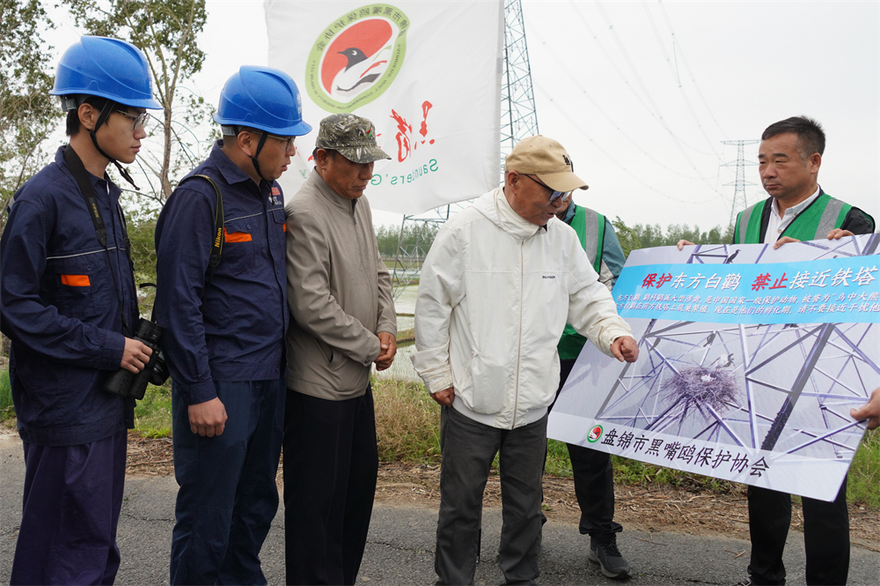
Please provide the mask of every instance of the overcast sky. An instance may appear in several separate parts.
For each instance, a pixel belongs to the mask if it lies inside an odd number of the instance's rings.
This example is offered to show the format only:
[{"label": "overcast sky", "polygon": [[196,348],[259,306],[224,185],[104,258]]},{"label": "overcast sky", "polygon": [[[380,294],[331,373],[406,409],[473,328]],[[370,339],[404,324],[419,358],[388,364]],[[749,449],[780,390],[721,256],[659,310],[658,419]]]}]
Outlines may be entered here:
[{"label": "overcast sky", "polygon": [[[698,224],[705,230],[730,220],[735,167],[722,164],[736,161],[736,148],[720,141],[759,139],[763,129],[772,122],[802,113],[817,118],[824,126],[829,140],[818,180],[826,191],[880,218],[880,2],[523,2],[540,133],[557,139],[569,150],[577,172],[591,187],[574,199],[611,217],[619,216],[627,223]],[[186,85],[215,104],[224,81],[239,65],[267,63],[263,0],[207,0],[209,18],[199,45],[208,53],[204,71]],[[746,188],[749,205],[766,196],[758,184]],[[76,39],[72,26],[62,26],[61,50]],[[400,223],[400,215],[375,213],[378,224]],[[745,146],[745,161],[756,161],[757,143]],[[756,166],[746,168],[746,180],[759,184]]]}]

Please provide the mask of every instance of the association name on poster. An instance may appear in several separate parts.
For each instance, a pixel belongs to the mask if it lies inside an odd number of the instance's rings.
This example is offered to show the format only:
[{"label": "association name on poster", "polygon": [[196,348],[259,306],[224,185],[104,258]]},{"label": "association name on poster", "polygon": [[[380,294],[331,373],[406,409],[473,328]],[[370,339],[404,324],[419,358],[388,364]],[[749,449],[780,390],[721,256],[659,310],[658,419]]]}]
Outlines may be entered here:
[{"label": "association name on poster", "polygon": [[707,474],[707,470],[715,471],[721,468],[731,481],[745,475],[760,477],[769,472],[770,464],[760,453],[742,448],[733,450],[720,446],[716,443],[707,443],[696,440],[681,441],[680,437],[664,437],[653,434],[647,436],[644,431],[626,427],[612,427],[606,432],[607,421],[592,427],[588,440],[592,444],[596,444],[617,455],[635,458],[638,453],[638,460],[651,459],[657,464],[686,470],[692,472]]}]

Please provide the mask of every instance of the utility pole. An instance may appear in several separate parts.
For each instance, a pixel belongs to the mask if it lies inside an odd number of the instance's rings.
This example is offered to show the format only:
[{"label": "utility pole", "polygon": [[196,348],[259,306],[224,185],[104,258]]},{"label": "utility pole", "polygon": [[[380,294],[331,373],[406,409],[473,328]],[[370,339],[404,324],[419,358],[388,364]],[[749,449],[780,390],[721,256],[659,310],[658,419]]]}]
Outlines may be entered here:
[{"label": "utility pole", "polygon": [[751,160],[747,162],[744,155],[744,145],[757,144],[759,140],[737,140],[733,141],[721,141],[726,145],[737,145],[737,160],[723,164],[723,166],[731,166],[736,165],[736,177],[733,183],[723,184],[727,186],[733,185],[735,187],[730,220],[730,224],[733,225],[739,212],[745,210],[748,205],[746,195],[746,186],[753,186],[758,184],[745,180],[745,170],[746,166],[754,166],[758,164]]}]

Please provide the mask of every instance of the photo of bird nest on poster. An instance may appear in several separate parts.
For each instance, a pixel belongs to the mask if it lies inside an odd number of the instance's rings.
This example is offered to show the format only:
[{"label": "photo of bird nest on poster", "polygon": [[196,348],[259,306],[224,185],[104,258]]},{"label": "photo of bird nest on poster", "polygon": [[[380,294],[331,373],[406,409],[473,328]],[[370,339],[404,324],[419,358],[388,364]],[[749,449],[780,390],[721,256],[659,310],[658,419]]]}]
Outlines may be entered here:
[{"label": "photo of bird nest on poster", "polygon": [[868,375],[878,370],[877,357],[867,355],[861,348],[877,348],[878,324],[808,324],[738,325],[646,320],[637,334],[644,357],[637,364],[622,366],[594,417],[635,428],[725,444],[792,453],[810,457],[833,458],[854,451],[862,434],[849,416],[849,408],[864,401],[871,390],[864,385]]}]

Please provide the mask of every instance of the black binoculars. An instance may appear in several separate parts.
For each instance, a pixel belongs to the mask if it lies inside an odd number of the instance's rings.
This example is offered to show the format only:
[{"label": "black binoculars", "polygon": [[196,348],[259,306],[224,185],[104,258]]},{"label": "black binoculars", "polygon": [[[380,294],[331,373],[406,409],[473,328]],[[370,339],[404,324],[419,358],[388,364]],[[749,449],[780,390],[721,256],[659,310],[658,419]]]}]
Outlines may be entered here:
[{"label": "black binoculars", "polygon": [[139,400],[143,398],[148,382],[159,386],[166,381],[169,375],[167,367],[164,361],[164,356],[158,343],[162,333],[162,328],[150,320],[140,318],[137,329],[133,337],[148,346],[153,350],[149,361],[139,373],[133,373],[126,369],[121,368],[107,379],[104,384],[103,389],[114,394]]}]

